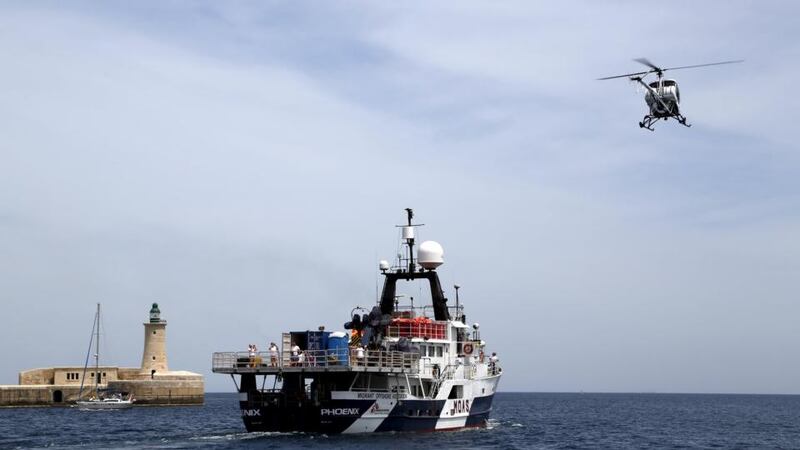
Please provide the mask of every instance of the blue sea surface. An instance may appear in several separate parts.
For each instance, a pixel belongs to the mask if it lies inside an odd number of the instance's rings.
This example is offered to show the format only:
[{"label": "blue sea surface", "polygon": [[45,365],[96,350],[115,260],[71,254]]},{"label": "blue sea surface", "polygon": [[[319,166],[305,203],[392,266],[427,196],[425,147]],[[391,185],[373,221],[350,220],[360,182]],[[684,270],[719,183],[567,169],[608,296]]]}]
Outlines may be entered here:
[{"label": "blue sea surface", "polygon": [[240,420],[236,393],[207,394],[205,406],[185,407],[141,407],[119,411],[84,411],[68,408],[38,408],[0,409],[0,448],[106,449],[111,448],[181,449],[188,448],[491,448],[515,449],[540,448],[557,449],[610,448],[800,448],[800,396],[738,395],[497,393],[488,428],[436,433],[401,433],[331,436],[297,433],[246,433]]}]

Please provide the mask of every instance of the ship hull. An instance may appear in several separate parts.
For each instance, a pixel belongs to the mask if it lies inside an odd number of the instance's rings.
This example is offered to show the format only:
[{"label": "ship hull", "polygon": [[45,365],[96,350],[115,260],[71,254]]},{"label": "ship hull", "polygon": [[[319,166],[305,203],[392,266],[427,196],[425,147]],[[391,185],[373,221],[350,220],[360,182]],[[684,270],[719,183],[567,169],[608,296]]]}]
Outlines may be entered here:
[{"label": "ship hull", "polygon": [[416,397],[400,391],[346,390],[332,389],[323,395],[316,389],[322,386],[349,386],[345,379],[319,373],[310,390],[289,388],[292,377],[284,377],[284,388],[277,390],[266,390],[258,386],[255,375],[243,373],[239,387],[239,406],[246,429],[251,432],[307,432],[331,434],[412,431],[417,432],[442,431],[485,426],[492,409],[492,402],[500,375],[458,383],[461,388],[451,390],[448,385],[443,392],[460,394],[444,395],[451,398],[432,399]]},{"label": "ship hull", "polygon": [[239,401],[245,428],[250,432],[308,432],[330,434],[384,432],[419,432],[446,431],[485,426],[491,412],[493,394],[471,399],[446,400],[408,399],[395,401],[391,406],[380,400],[360,400],[346,399],[321,402],[317,405],[298,401],[276,402],[270,404],[270,399],[257,405],[248,399]]}]

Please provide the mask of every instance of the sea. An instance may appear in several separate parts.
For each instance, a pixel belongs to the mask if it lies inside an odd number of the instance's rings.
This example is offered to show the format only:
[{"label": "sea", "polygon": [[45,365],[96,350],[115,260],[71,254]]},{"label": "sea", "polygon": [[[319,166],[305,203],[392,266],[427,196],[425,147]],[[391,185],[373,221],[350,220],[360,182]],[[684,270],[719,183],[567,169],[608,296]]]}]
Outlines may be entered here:
[{"label": "sea", "polygon": [[240,419],[235,393],[207,394],[205,405],[189,407],[141,407],[117,411],[84,411],[68,408],[30,408],[0,409],[0,448],[5,449],[170,449],[209,448],[219,449],[322,448],[386,448],[445,449],[498,448],[502,449],[681,448],[701,449],[800,448],[800,396],[754,395],[545,393],[518,393],[505,392],[496,394],[492,415],[487,427],[453,432],[421,433],[394,433],[359,435],[324,435],[297,433],[246,433]]}]

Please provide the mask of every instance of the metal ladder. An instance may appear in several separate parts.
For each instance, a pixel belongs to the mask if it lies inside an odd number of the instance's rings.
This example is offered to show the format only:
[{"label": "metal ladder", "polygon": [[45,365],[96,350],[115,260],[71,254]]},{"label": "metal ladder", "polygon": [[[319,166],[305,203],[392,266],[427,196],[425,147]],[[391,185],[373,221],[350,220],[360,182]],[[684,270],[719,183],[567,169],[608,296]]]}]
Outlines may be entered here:
[{"label": "metal ladder", "polygon": [[435,398],[438,394],[440,388],[444,381],[448,379],[452,379],[455,371],[456,365],[448,364],[441,372],[440,376],[436,380],[432,386],[430,394],[431,398]]}]

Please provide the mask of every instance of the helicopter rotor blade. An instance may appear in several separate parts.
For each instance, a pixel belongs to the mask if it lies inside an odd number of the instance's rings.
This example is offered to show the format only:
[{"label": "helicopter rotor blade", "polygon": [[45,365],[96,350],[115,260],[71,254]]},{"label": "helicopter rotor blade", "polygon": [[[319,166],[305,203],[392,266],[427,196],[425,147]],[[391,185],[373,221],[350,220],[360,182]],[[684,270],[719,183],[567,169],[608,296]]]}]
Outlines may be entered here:
[{"label": "helicopter rotor blade", "polygon": [[606,77],[596,79],[599,80],[606,80],[620,78],[629,77],[633,77],[648,74],[654,72],[654,71],[650,70],[652,71],[639,72],[621,75]]},{"label": "helicopter rotor blade", "polygon": [[653,71],[658,72],[662,72],[663,70],[654,64],[646,58],[641,57],[643,58],[635,58],[634,61],[638,62],[651,68]]},{"label": "helicopter rotor blade", "polygon": [[686,66],[674,67],[663,69],[664,71],[668,70],[672,70],[692,68],[696,68],[700,67],[720,65],[738,63],[744,62],[744,60],[732,60],[730,61],[726,61],[711,63],[695,65]]}]

